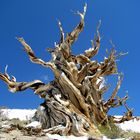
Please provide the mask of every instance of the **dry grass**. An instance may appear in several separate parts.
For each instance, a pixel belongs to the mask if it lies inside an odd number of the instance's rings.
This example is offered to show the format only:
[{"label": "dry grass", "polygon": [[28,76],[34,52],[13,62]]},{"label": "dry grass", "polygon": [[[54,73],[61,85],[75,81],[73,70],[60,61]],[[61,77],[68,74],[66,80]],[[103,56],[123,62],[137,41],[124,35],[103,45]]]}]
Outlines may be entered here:
[{"label": "dry grass", "polygon": [[103,126],[99,125],[98,128],[100,131],[100,132],[106,136],[111,139],[119,138],[123,138],[128,139],[126,138],[131,138],[131,140],[140,140],[140,133],[135,132],[128,130],[130,131],[125,131],[123,130],[118,126],[112,123],[109,124],[110,128],[107,126]]}]

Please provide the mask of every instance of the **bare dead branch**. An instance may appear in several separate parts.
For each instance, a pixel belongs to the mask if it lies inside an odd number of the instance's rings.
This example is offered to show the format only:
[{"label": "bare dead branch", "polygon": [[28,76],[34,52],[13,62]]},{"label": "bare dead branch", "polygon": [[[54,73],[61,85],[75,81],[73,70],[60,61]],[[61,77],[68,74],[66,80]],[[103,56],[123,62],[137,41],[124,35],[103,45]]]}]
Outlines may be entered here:
[{"label": "bare dead branch", "polygon": [[61,38],[60,39],[60,43],[59,44],[63,43],[64,41],[64,33],[61,22],[58,20],[58,23],[60,31]]},{"label": "bare dead branch", "polygon": [[88,4],[85,4],[83,13],[80,13],[78,10],[77,14],[81,17],[81,21],[80,22],[77,26],[72,32],[67,35],[65,40],[66,44],[70,45],[69,46],[69,47],[77,40],[78,36],[83,29],[84,25],[84,18],[86,13],[87,5]]},{"label": "bare dead branch", "polygon": [[100,46],[100,36],[99,29],[101,25],[101,20],[100,20],[98,25],[97,28],[97,37],[96,35],[95,40],[91,40],[92,48],[89,48],[89,49],[85,51],[84,55],[90,59],[98,53]]},{"label": "bare dead branch", "polygon": [[[117,94],[119,89],[120,89],[120,85],[121,85],[123,79],[123,75],[121,73],[118,77],[118,81],[116,87],[112,93],[111,97],[110,97],[106,103],[103,105],[107,108],[107,112],[110,108],[111,107],[113,107],[117,105],[115,104],[114,106],[114,101],[115,103],[117,99],[115,98]],[[120,101],[120,103],[121,103],[121,102]],[[118,103],[117,102],[117,104],[118,104]]]},{"label": "bare dead branch", "polygon": [[14,93],[20,91],[27,90],[25,89],[29,88],[33,90],[38,89],[36,88],[40,88],[39,87],[44,85],[44,83],[38,80],[35,80],[31,82],[16,82],[10,79],[4,74],[0,73],[0,79],[4,81],[7,85],[9,90],[10,91]]},{"label": "bare dead branch", "polygon": [[36,57],[33,51],[29,45],[27,44],[23,38],[17,38],[17,39],[23,46],[30,59],[33,63],[39,64],[44,66],[47,67],[49,66],[49,63],[44,61],[41,59]]}]

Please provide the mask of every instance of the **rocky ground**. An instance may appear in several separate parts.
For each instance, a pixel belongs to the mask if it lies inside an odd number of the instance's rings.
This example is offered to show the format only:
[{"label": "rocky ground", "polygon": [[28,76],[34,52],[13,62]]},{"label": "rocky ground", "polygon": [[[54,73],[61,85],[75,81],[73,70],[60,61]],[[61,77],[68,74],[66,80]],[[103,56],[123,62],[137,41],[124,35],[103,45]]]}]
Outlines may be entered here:
[{"label": "rocky ground", "polygon": [[[82,137],[68,136],[67,137],[65,136],[53,135],[47,134],[44,132],[46,131],[41,129],[41,126],[39,122],[33,119],[33,117],[35,113],[36,110],[29,110],[11,109],[0,109],[0,140],[82,140],[95,140],[97,139],[86,136]],[[138,133],[140,132],[140,121],[136,120],[132,120],[134,121],[131,121],[121,124],[120,125],[121,128],[126,131],[129,130],[134,131]],[[134,139],[132,137],[127,140],[140,140],[140,138]],[[109,140],[108,138],[104,137],[99,140]],[[119,139],[121,140],[125,139],[123,138]]]},{"label": "rocky ground", "polygon": [[0,140],[49,140],[51,139],[46,136],[39,137],[35,136],[27,136],[23,135],[21,131],[19,130],[13,130],[7,133],[8,132],[0,132]]}]

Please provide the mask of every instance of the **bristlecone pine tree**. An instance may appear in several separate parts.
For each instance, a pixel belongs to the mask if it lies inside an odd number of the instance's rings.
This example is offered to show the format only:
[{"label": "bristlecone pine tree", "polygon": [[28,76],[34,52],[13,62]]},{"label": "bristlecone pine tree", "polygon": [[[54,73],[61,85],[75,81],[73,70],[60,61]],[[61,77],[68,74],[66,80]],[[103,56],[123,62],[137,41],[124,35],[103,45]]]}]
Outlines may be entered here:
[{"label": "bristlecone pine tree", "polygon": [[[54,80],[47,84],[37,80],[30,82],[16,82],[16,78],[8,75],[7,71],[6,69],[4,74],[0,73],[0,78],[7,84],[10,91],[14,93],[18,91],[22,91],[29,88],[33,90],[35,94],[39,95],[42,98],[46,100],[42,103],[40,108],[37,112],[39,119],[42,124],[42,128],[44,128],[46,133],[68,135],[72,134],[78,136],[87,134],[91,134],[100,135],[97,125],[108,125],[110,121],[114,123],[120,123],[132,119],[132,110],[128,108],[126,104],[127,96],[120,98],[116,95],[119,89],[122,82],[123,76],[117,72],[116,59],[123,54],[117,54],[115,50],[111,49],[110,53],[108,53],[108,58],[105,57],[103,62],[97,62],[90,59],[98,53],[100,46],[100,42],[99,25],[97,28],[97,32],[95,38],[92,42],[92,47],[87,50],[82,54],[78,55],[73,55],[71,51],[71,47],[78,37],[84,27],[84,19],[87,7],[86,3],[84,7],[83,13],[77,12],[81,19],[80,22],[73,31],[69,33],[65,36],[60,22],[58,22],[61,36],[59,44],[55,44],[55,48],[47,48],[48,52],[51,53],[52,57],[51,61],[46,62],[36,56],[31,48],[25,41],[23,38],[17,38],[18,40],[23,46],[31,61],[34,63],[42,65],[43,67],[50,68],[53,72],[55,76]],[[104,93],[108,90],[109,86],[103,83],[104,77],[114,74],[118,74],[118,81],[116,86],[108,100],[103,99]],[[127,111],[124,116],[119,119],[117,119],[113,116],[108,115],[108,111],[112,108],[117,107],[123,105],[126,107]]]}]

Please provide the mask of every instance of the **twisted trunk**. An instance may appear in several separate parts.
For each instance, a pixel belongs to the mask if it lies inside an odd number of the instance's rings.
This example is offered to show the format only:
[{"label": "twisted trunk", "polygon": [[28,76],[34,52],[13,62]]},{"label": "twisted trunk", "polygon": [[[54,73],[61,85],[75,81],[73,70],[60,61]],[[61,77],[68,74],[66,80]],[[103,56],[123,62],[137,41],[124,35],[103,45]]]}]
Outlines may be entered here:
[{"label": "twisted trunk", "polygon": [[[126,96],[122,99],[117,97],[117,93],[120,87],[123,78],[121,74],[118,75],[118,81],[117,85],[109,99],[106,102],[103,98],[104,94],[110,86],[103,84],[104,77],[114,74],[117,74],[116,58],[122,54],[117,55],[115,50],[113,48],[107,58],[105,57],[103,62],[98,62],[91,59],[93,57],[98,53],[100,46],[100,36],[99,31],[100,23],[97,29],[97,33],[95,38],[92,42],[92,47],[87,50],[82,54],[78,55],[73,55],[70,48],[73,43],[77,40],[78,36],[83,29],[84,25],[84,18],[86,11],[86,6],[85,4],[83,13],[77,12],[77,13],[81,18],[80,22],[72,32],[68,34],[65,38],[61,23],[59,20],[59,25],[61,38],[59,43],[55,44],[55,48],[50,48],[46,49],[52,54],[52,59],[50,62],[46,62],[36,56],[30,46],[25,42],[23,38],[17,38],[22,44],[30,59],[34,63],[39,64],[45,67],[49,67],[54,73],[55,77],[54,81],[47,84],[37,80],[30,82],[16,82],[15,77],[10,78],[7,72],[7,67],[4,74],[0,73],[0,78],[8,85],[8,89],[12,92],[22,91],[28,88],[33,89],[34,93],[38,95],[45,100],[36,113],[35,118],[39,119],[46,133],[51,133],[55,134],[68,135],[72,134],[78,136],[89,134],[90,135],[101,135],[98,129],[97,130],[97,125],[108,125],[108,121],[113,121],[111,122],[117,123],[132,119],[132,110],[128,108],[125,102],[128,97]],[[123,117],[118,120],[113,116],[108,116],[108,111],[112,108],[117,107],[124,104],[127,109],[126,113]]]}]

